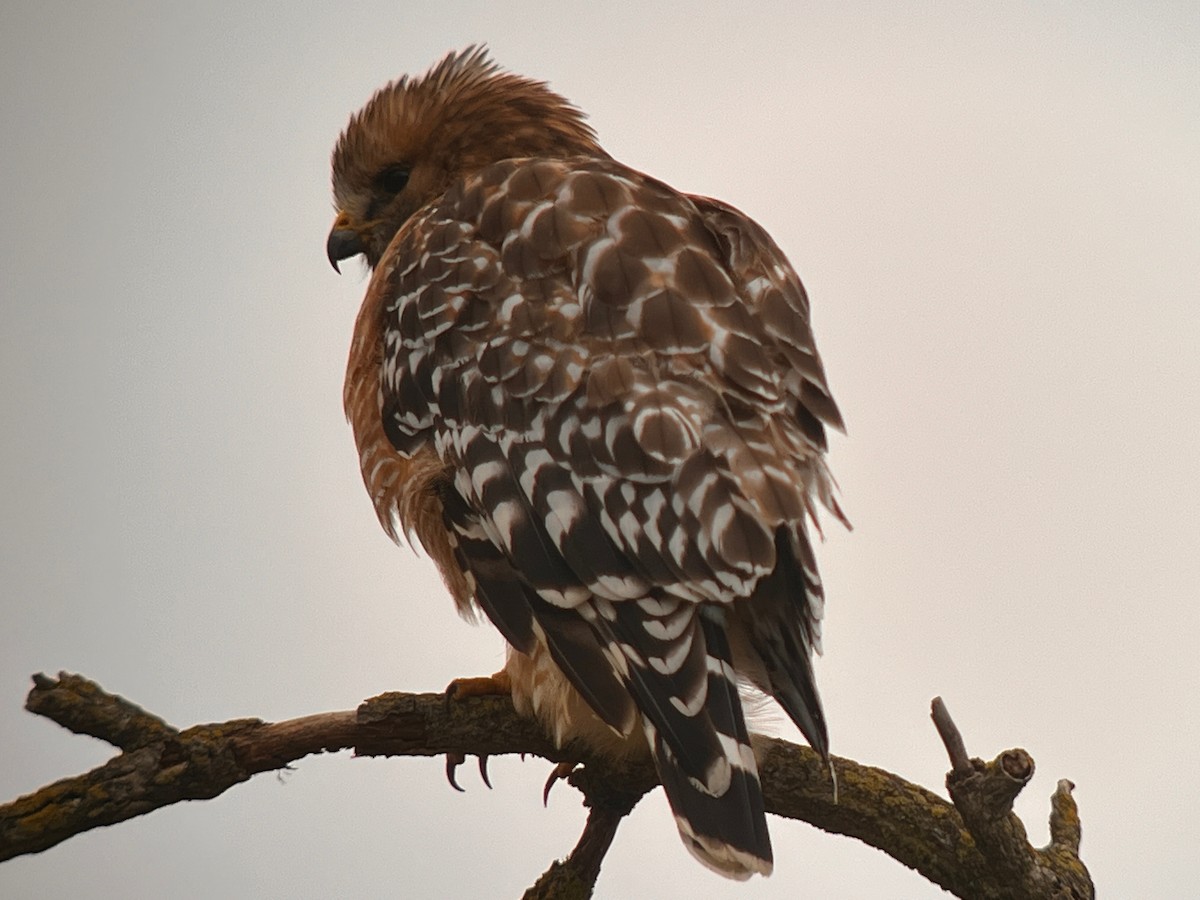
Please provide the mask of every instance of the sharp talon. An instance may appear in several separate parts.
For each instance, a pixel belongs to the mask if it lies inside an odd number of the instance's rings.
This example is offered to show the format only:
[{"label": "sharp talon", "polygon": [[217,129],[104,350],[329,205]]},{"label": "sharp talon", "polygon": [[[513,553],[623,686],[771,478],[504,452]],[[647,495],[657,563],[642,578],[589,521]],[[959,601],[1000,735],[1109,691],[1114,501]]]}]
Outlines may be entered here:
[{"label": "sharp talon", "polygon": [[446,776],[449,783],[457,792],[465,792],[465,789],[458,784],[455,777],[455,771],[465,760],[464,755],[457,752],[446,754]]},{"label": "sharp talon", "polygon": [[543,792],[543,805],[547,807],[549,795],[552,788],[557,781],[566,779],[572,773],[576,767],[576,763],[559,762],[552,770],[545,784]]},{"label": "sharp talon", "polygon": [[489,778],[487,766],[488,764],[488,756],[485,754],[478,757],[479,771],[483,782],[489,790],[493,788]]}]

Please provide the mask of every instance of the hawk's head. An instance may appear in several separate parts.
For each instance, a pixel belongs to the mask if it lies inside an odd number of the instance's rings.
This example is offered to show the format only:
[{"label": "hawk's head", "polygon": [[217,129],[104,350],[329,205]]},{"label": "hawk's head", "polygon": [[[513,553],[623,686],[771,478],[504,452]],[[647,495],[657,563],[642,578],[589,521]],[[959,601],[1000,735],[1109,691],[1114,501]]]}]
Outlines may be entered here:
[{"label": "hawk's head", "polygon": [[485,48],[470,47],[446,57],[421,78],[402,77],[379,90],[350,120],[332,154],[333,192],[338,213],[327,243],[328,257],[336,269],[339,261],[362,253],[374,269],[397,231],[412,214],[441,195],[458,180],[496,161],[521,157],[606,156],[578,108],[540,82],[502,71],[489,59]]}]

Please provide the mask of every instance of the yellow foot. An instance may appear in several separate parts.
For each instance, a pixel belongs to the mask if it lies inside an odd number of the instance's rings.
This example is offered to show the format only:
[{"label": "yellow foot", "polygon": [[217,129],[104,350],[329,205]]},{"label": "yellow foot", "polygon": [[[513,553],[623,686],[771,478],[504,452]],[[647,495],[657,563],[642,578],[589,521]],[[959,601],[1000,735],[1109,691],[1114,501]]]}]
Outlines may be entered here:
[{"label": "yellow foot", "polygon": [[511,680],[506,670],[501,670],[493,675],[484,677],[455,678],[448,686],[445,692],[447,701],[477,696],[511,696]]}]

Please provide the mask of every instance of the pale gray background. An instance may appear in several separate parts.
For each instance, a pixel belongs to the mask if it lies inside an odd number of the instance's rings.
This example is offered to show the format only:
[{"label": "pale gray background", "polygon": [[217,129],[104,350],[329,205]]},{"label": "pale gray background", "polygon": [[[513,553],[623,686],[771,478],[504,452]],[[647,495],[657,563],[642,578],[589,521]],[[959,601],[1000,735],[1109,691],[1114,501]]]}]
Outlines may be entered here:
[{"label": "pale gray background", "polygon": [[[0,460],[0,800],[103,762],[110,749],[20,711],[32,671],[81,671],[179,725],[251,715],[274,719],[346,707],[385,689],[441,689],[453,676],[492,672],[503,658],[497,634],[459,622],[429,562],[390,544],[375,524],[339,405],[344,357],[365,281],[356,265],[338,279],[325,262],[329,150],[349,114],[388,78],[425,69],[450,49],[485,40],[505,67],[542,78],[583,106],[612,154],[681,188],[727,198],[766,224],[795,262],[812,294],[816,332],[851,432],[832,449],[854,533],[834,528],[820,554],[830,593],[821,681],[836,751],[940,789],[947,761],[927,716],[929,698],[943,693],[977,756],[1025,745],[1039,770],[1017,806],[1037,844],[1046,841],[1047,798],[1060,777],[1077,781],[1086,859],[1106,897],[1186,897],[1196,892],[1197,586],[1200,581],[1197,343],[1200,339],[1200,20],[1195,3],[791,4],[737,11],[733,5],[388,3],[126,5],[120,13],[72,3],[6,3],[0,15],[0,286]],[[266,774],[214,801],[176,806],[0,866],[3,897],[515,897],[575,841],[584,818],[577,794],[561,786],[541,809],[542,761],[494,760],[491,793],[465,768],[466,796],[445,786],[440,760],[307,759],[282,780]],[[599,897],[926,898],[942,894],[874,849],[775,819],[776,875],[737,886],[707,873],[684,852],[659,794],[623,825],[600,880]]]}]

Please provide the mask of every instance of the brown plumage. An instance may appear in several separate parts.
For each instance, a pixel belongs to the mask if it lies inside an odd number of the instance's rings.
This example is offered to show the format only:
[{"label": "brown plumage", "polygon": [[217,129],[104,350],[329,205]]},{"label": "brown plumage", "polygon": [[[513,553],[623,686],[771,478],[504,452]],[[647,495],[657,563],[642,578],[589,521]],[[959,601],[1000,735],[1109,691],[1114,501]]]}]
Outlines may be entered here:
[{"label": "brown plumage", "polygon": [[506,671],[518,711],[538,717],[560,744],[576,738],[607,754],[652,753],[686,845],[703,863],[732,878],[771,871],[771,855],[757,773],[738,694],[739,677],[775,697],[820,753],[829,752],[824,720],[812,673],[824,595],[806,529],[819,504],[840,516],[824,461],[826,426],[842,427],[809,326],[807,297],[784,254],[758,225],[720,201],[686,195],[610,159],[576,108],[538,82],[500,71],[480,49],[449,56],[423,77],[390,83],[351,119],[333,154],[333,182],[338,214],[327,248],[332,263],[362,253],[375,271],[355,328],[344,393],[364,480],[385,530],[414,534],[438,565],[461,612],[483,611],[511,644]]}]

